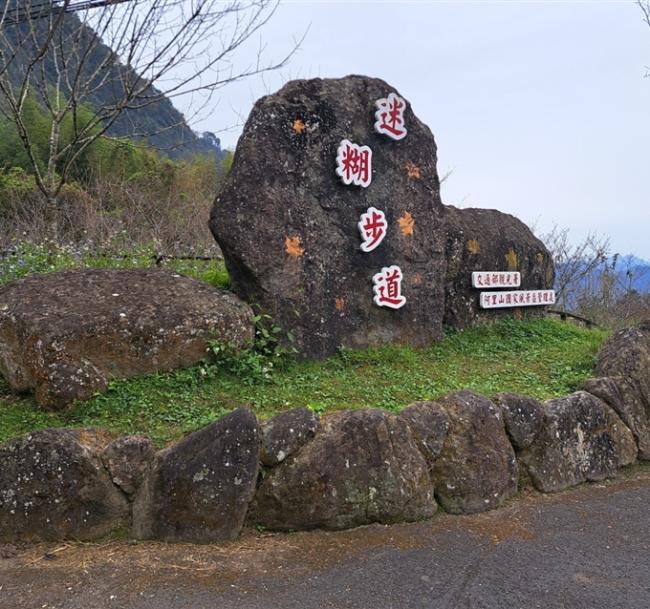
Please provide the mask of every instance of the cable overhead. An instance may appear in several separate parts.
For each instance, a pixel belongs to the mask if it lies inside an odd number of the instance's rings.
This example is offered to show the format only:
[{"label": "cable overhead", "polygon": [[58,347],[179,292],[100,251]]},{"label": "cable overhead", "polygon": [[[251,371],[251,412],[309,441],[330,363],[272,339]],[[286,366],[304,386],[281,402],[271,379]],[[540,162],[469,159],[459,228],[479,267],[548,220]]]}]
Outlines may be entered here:
[{"label": "cable overhead", "polygon": [[27,21],[37,19],[46,18],[53,14],[62,12],[71,13],[114,5],[126,2],[132,2],[138,0],[81,0],[76,2],[71,2],[66,5],[61,2],[47,2],[32,4],[13,10],[7,10],[4,18],[1,22],[1,26],[14,25]]}]

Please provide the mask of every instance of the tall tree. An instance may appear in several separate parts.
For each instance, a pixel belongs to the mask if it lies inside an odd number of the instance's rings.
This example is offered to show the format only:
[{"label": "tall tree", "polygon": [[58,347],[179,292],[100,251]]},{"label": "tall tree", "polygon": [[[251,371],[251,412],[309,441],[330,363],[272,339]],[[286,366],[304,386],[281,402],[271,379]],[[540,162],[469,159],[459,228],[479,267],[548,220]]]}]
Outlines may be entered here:
[{"label": "tall tree", "polygon": [[[155,106],[158,113],[173,112],[178,121],[185,121],[173,108],[169,100],[180,96],[202,94],[203,108],[213,93],[229,83],[284,66],[297,47],[296,41],[279,61],[264,61],[259,46],[253,61],[237,67],[240,52],[270,19],[277,9],[277,0],[81,0],[0,0],[0,113],[13,123],[33,170],[37,186],[53,207],[75,163],[91,144],[108,133],[119,121],[131,123],[133,135],[144,137],[153,135],[151,126],[138,121],[139,111]],[[40,161],[29,120],[30,99],[35,99],[46,108],[50,118],[46,162]]]}]

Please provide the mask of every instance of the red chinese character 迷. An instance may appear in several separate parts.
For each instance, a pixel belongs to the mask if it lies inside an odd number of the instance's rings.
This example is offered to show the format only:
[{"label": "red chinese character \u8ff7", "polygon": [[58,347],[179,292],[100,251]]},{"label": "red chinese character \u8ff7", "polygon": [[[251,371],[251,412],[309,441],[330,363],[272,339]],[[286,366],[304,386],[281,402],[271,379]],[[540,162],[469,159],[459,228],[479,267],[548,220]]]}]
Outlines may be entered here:
[{"label": "red chinese character \u8ff7", "polygon": [[374,301],[376,305],[397,309],[401,308],[406,303],[406,299],[401,293],[401,283],[403,276],[399,266],[394,265],[389,267],[384,267],[381,272],[373,275],[373,283]]},{"label": "red chinese character \u8ff7", "polygon": [[387,223],[384,212],[373,207],[369,207],[367,211],[361,215],[360,221],[358,223],[358,227],[363,241],[360,247],[362,251],[369,252],[375,249],[382,241],[386,235],[387,227]]},{"label": "red chinese character \u8ff7", "polygon": [[375,102],[377,109],[375,113],[375,130],[379,133],[386,135],[395,140],[402,140],[407,134],[404,118],[404,111],[406,107],[406,102],[394,93],[390,93],[387,98],[380,99]]},{"label": "red chinese character \u8ff7", "polygon": [[372,175],[372,150],[367,146],[360,146],[345,139],[339,144],[336,160],[337,164],[336,171],[346,185],[354,184],[359,186],[366,187],[371,183]]}]

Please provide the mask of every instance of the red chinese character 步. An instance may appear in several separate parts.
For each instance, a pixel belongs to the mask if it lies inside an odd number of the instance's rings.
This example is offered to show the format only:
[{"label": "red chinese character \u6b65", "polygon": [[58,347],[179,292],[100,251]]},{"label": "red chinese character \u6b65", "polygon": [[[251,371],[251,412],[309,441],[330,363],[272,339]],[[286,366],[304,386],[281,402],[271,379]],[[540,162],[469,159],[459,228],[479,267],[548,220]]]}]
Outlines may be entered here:
[{"label": "red chinese character \u6b65", "polygon": [[374,301],[376,305],[397,309],[401,308],[406,303],[406,299],[401,293],[401,283],[403,276],[399,266],[394,265],[382,268],[381,272],[373,275],[373,283]]},{"label": "red chinese character \u6b65", "polygon": [[387,229],[387,223],[384,212],[373,207],[369,207],[367,211],[361,215],[360,221],[357,224],[363,240],[361,244],[360,249],[365,252],[369,252],[375,249],[382,241],[386,235]]},{"label": "red chinese character \u6b65", "polygon": [[371,183],[372,175],[372,150],[367,146],[360,146],[345,139],[339,144],[336,160],[337,164],[336,171],[346,185],[354,184],[359,186],[366,187]]},{"label": "red chinese character \u6b65", "polygon": [[404,113],[406,106],[406,102],[394,93],[390,93],[387,98],[383,98],[376,101],[377,110],[375,114],[376,121],[374,126],[377,132],[386,135],[395,140],[400,140],[407,136],[407,130],[405,126]]}]

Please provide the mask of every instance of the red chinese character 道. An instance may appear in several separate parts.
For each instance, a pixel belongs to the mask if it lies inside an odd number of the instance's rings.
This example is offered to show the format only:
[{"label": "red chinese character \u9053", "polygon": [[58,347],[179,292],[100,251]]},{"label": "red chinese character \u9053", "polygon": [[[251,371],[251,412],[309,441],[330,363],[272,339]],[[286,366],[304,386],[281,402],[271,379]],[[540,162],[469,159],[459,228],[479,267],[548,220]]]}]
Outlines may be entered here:
[{"label": "red chinese character \u9053", "polygon": [[363,241],[360,247],[362,251],[369,252],[375,249],[382,241],[386,235],[387,229],[387,223],[384,212],[373,207],[369,207],[367,211],[361,215],[360,221],[358,223],[358,227]]},{"label": "red chinese character \u9053", "polygon": [[345,185],[355,184],[359,186],[366,187],[370,185],[372,177],[372,150],[367,146],[360,146],[345,139],[341,141],[338,148],[336,160],[337,164],[336,172],[341,178]]},{"label": "red chinese character \u9053", "polygon": [[374,301],[376,305],[397,309],[401,308],[406,303],[406,299],[401,293],[401,283],[403,276],[399,266],[394,265],[389,267],[384,267],[381,272],[373,275],[373,283]]},{"label": "red chinese character \u9053", "polygon": [[375,114],[375,130],[380,133],[386,135],[395,140],[402,140],[407,134],[404,118],[404,111],[406,107],[406,102],[394,93],[390,93],[387,98],[380,99],[375,102],[378,109]]}]

